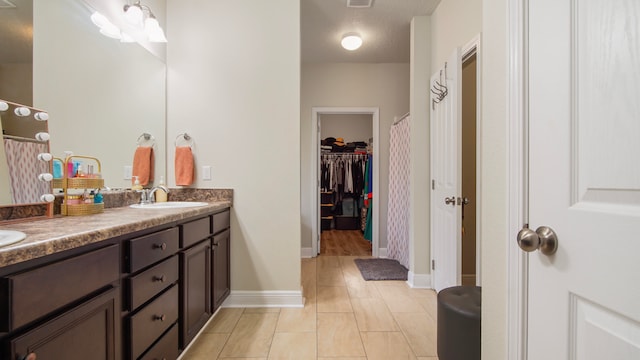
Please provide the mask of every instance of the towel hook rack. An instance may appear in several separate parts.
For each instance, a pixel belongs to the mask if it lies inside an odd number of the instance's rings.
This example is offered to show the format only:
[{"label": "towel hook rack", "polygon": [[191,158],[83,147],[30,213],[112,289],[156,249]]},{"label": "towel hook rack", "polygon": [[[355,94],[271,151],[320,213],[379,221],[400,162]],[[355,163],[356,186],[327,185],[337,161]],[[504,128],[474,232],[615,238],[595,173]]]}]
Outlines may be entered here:
[{"label": "towel hook rack", "polygon": [[193,143],[194,143],[193,139],[189,134],[185,132],[186,133],[182,133],[177,136],[174,142],[174,144],[177,148],[178,144],[178,142],[181,138],[186,141],[188,146],[193,148]]},{"label": "towel hook rack", "polygon": [[151,134],[144,132],[146,133],[143,133],[138,137],[136,142],[138,146],[140,146],[146,141],[151,141],[151,146],[154,146],[155,144],[155,139]]}]

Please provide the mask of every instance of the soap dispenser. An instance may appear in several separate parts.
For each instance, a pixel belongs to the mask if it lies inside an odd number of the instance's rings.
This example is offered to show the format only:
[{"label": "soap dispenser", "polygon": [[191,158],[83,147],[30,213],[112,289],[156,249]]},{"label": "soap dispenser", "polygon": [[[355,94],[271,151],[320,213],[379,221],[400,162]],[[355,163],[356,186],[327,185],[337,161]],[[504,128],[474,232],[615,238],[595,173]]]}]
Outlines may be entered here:
[{"label": "soap dispenser", "polygon": [[143,188],[139,181],[139,177],[138,176],[134,176],[132,177],[136,179],[135,180],[133,184],[131,189],[134,190],[142,190]]},{"label": "soap dispenser", "polygon": [[158,186],[163,186],[156,189],[155,194],[155,202],[167,202],[167,193],[162,187],[165,187],[166,187],[163,176],[160,176]]}]

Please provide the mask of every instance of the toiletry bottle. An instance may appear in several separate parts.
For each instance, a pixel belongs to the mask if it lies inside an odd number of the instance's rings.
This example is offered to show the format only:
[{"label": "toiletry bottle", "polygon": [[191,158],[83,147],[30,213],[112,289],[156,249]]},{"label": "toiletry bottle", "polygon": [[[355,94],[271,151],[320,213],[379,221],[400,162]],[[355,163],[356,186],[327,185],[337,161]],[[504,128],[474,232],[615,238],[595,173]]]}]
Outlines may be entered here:
[{"label": "toiletry bottle", "polygon": [[97,204],[102,203],[103,201],[103,196],[101,192],[100,194],[100,190],[97,190],[97,191],[94,197],[94,203]]},{"label": "toiletry bottle", "polygon": [[135,178],[134,182],[131,189],[134,190],[142,190],[143,188],[139,181],[139,177],[137,176],[133,176],[133,178]]},{"label": "toiletry bottle", "polygon": [[86,175],[81,164],[78,163],[76,170],[75,177],[78,178],[82,178],[86,177]]},{"label": "toiletry bottle", "polygon": [[[155,192],[155,202],[167,202],[167,194],[162,188],[158,188]],[[160,179],[158,185],[164,186],[166,187],[163,176],[160,176]]]},{"label": "toiletry bottle", "polygon": [[69,158],[73,155],[73,151],[64,151],[65,160],[67,169],[65,169],[67,178],[73,178],[75,174],[74,170],[74,166],[73,161]]},{"label": "toiletry bottle", "polygon": [[59,179],[63,178],[63,173],[62,164],[60,160],[54,159],[53,164],[53,175],[54,179]]}]

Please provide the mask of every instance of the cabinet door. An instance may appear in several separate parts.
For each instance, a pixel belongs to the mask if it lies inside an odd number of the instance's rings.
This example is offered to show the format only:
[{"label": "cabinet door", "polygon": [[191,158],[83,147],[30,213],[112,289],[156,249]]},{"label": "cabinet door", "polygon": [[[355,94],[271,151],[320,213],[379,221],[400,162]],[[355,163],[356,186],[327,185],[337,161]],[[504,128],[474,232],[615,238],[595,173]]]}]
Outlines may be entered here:
[{"label": "cabinet door", "polygon": [[227,297],[230,291],[230,230],[228,229],[218,235],[214,236],[213,243],[213,272],[212,276],[213,280],[212,292],[213,306],[213,312],[217,309]]},{"label": "cabinet door", "polygon": [[181,348],[185,348],[211,316],[211,251],[210,240],[206,240],[180,253],[181,265],[181,301],[180,305],[181,315]]},{"label": "cabinet door", "polygon": [[100,295],[25,333],[10,340],[11,354],[10,359],[24,359],[31,355],[30,359],[101,360],[109,360],[120,359],[120,349],[118,340],[120,335],[118,314],[119,308],[119,288],[115,288]]}]

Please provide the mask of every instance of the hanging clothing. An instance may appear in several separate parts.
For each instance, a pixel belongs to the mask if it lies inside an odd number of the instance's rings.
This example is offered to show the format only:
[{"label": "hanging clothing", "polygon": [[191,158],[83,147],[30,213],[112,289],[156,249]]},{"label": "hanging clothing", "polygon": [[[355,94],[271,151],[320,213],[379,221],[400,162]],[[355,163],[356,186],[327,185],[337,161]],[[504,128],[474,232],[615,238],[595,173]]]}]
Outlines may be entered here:
[{"label": "hanging clothing", "polygon": [[391,127],[390,132],[389,184],[388,201],[387,236],[388,242],[387,249],[389,258],[394,259],[407,268],[409,268],[409,233],[410,209],[410,117],[406,116]]}]

